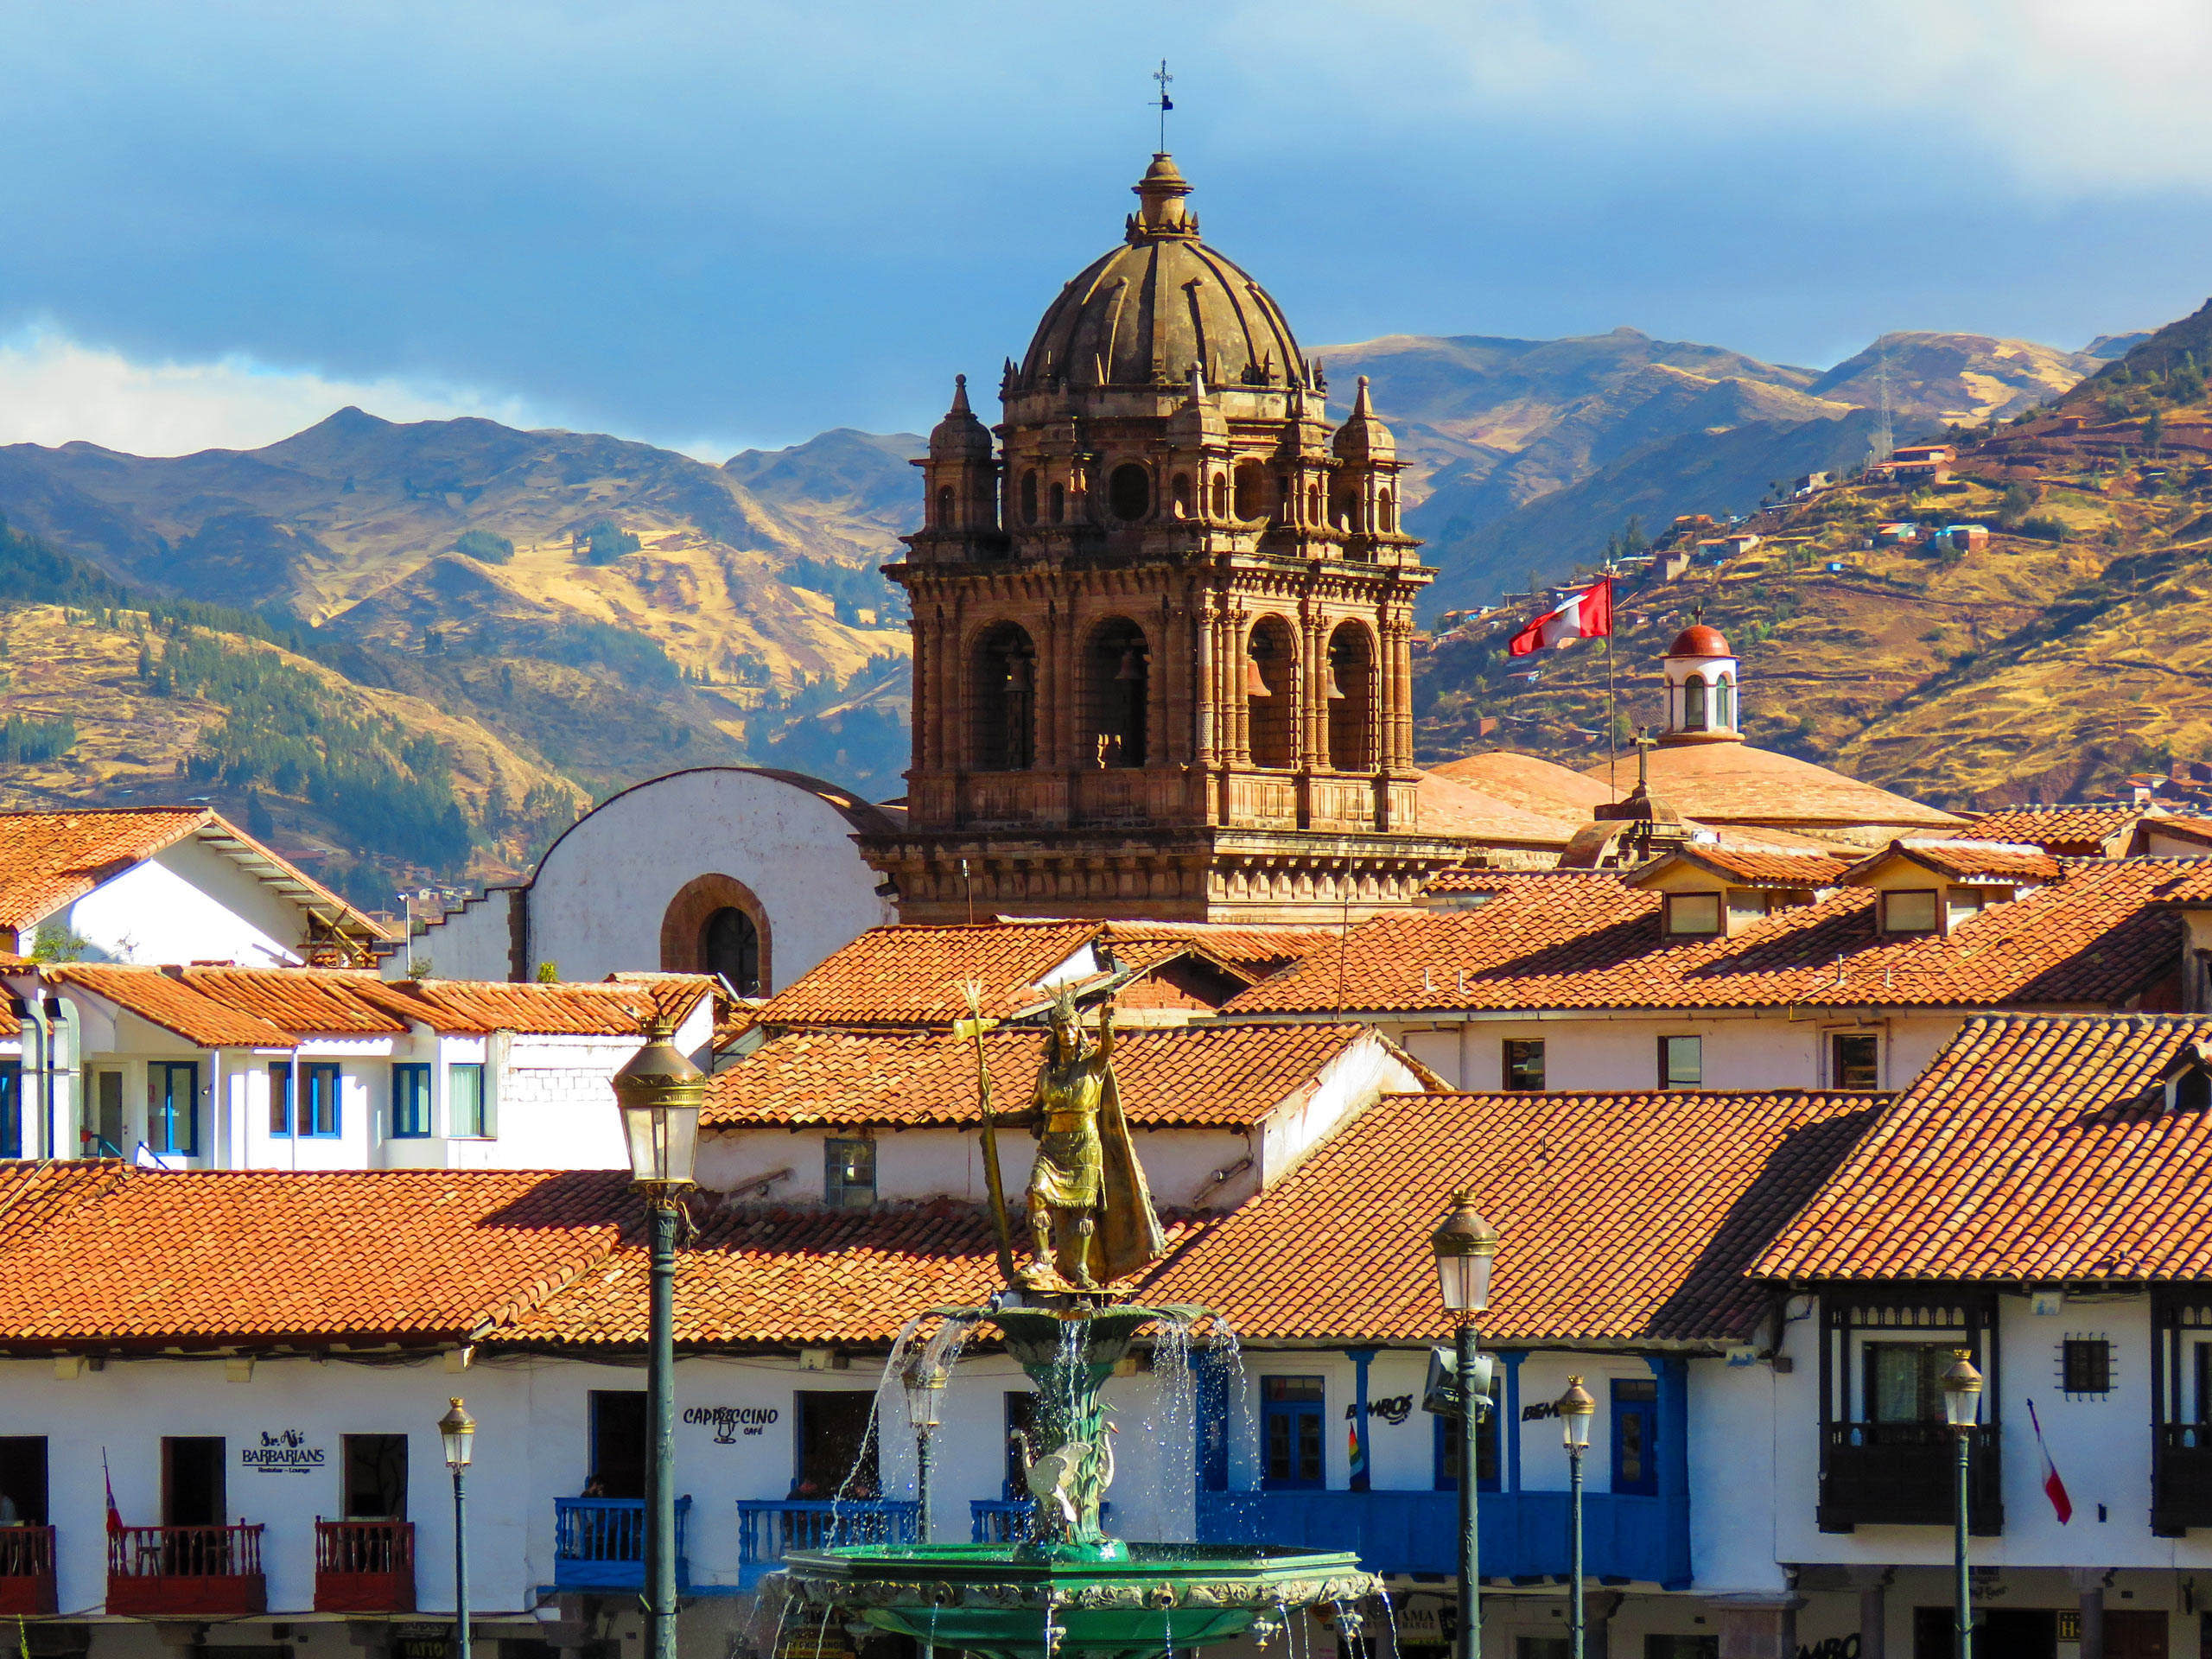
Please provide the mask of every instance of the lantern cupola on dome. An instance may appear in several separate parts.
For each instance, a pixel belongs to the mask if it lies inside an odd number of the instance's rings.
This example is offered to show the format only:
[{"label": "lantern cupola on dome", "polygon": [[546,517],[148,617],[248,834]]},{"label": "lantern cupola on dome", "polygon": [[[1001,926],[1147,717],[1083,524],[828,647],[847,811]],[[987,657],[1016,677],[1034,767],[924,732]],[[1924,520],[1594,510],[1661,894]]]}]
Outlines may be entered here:
[{"label": "lantern cupola on dome", "polygon": [[1678,633],[1662,662],[1667,696],[1667,721],[1659,742],[1669,746],[1716,742],[1741,742],[1738,664],[1726,639],[1715,629],[1699,622]]}]

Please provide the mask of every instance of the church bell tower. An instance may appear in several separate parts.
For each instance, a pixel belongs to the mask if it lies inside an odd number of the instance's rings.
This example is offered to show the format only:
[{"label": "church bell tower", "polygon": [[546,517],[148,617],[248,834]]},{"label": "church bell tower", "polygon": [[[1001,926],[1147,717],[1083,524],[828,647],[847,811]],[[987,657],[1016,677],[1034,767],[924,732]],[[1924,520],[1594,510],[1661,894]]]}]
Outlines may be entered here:
[{"label": "church bell tower", "polygon": [[1327,422],[1325,381],[1264,289],[1202,241],[1174,161],[1157,154],[1139,185],[1122,242],[1070,281],[1047,309],[1020,364],[1006,363],[995,437],[971,411],[963,376],[923,460],[925,520],[887,574],[912,599],[914,668],[913,749],[905,830],[861,838],[868,859],[896,885],[905,920],[944,923],[1004,914],[1224,921],[1334,921],[1407,905],[1430,874],[1462,859],[1463,842],[1421,833],[1412,741],[1410,645],[1414,598],[1433,576],[1399,525],[1400,461],[1363,380],[1341,427]]}]

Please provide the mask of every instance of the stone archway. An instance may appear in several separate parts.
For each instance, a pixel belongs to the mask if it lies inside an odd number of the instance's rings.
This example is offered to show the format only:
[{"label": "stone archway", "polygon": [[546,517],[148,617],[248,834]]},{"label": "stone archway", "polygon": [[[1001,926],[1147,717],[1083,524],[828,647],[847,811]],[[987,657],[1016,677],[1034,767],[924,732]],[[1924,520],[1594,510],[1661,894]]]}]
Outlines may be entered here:
[{"label": "stone archway", "polygon": [[660,931],[660,963],[663,972],[709,972],[709,938],[725,952],[735,948],[732,941],[743,935],[744,928],[722,914],[734,911],[752,929],[756,982],[749,986],[732,981],[740,995],[769,995],[772,988],[772,931],[766,907],[746,884],[727,874],[711,874],[697,876],[680,888],[666,906]]}]

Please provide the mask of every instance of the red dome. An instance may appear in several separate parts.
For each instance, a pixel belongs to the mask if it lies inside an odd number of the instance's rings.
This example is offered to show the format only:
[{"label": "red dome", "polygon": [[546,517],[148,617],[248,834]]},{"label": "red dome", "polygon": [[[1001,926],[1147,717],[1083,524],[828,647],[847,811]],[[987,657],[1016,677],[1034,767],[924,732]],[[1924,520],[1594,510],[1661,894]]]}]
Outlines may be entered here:
[{"label": "red dome", "polygon": [[1675,638],[1668,652],[1668,656],[1729,657],[1733,654],[1724,637],[1716,629],[1697,623],[1684,630]]}]

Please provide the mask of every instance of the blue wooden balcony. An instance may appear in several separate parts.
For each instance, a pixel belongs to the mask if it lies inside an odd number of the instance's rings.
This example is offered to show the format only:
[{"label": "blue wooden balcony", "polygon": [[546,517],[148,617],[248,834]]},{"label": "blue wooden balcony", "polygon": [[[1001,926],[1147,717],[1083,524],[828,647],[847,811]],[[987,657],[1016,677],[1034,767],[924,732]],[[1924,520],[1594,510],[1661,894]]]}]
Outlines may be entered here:
[{"label": "blue wooden balcony", "polygon": [[[1366,1569],[1382,1573],[1456,1576],[1458,1541],[1457,1495],[1452,1491],[1311,1491],[1243,1493],[1201,1491],[1198,1495],[1198,1538],[1205,1542],[1355,1551]],[[1660,1584],[1671,1590],[1689,1587],[1690,1561],[1687,1503],[1658,1497],[1585,1493],[1586,1570],[1593,1577]],[[1564,1575],[1568,1569],[1568,1495],[1564,1491],[1482,1493],[1479,1503],[1481,1567],[1484,1579],[1531,1579]]]},{"label": "blue wooden balcony", "polygon": [[779,1568],[786,1552],[850,1545],[912,1545],[919,1541],[919,1505],[918,1501],[876,1498],[841,1501],[816,1499],[738,1500],[741,1544],[739,1589],[750,1592],[766,1574]]},{"label": "blue wooden balcony", "polygon": [[[556,1498],[556,1531],[553,1586],[560,1591],[644,1590],[645,1520],[643,1500],[595,1497]],[[679,1590],[690,1590],[687,1537],[690,1497],[676,1499],[677,1570]]]}]

